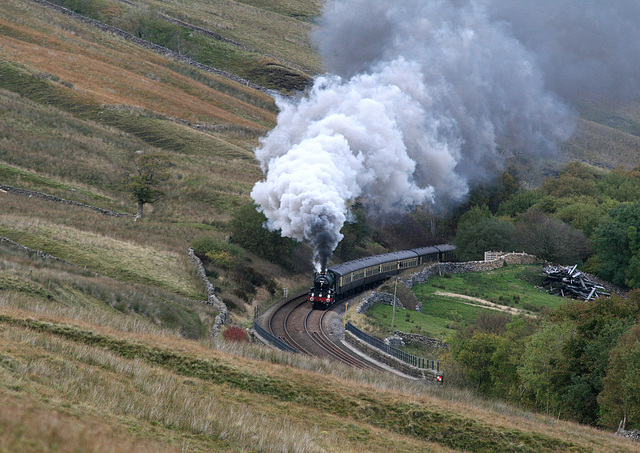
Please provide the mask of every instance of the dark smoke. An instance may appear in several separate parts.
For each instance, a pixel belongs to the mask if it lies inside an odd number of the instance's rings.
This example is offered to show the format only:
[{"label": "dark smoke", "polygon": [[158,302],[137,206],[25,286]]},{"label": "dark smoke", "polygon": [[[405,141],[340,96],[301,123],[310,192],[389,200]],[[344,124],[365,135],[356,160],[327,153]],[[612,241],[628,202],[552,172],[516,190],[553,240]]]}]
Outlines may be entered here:
[{"label": "dark smoke", "polygon": [[309,93],[299,101],[279,100],[278,126],[263,139],[255,153],[267,177],[255,186],[252,195],[269,220],[269,228],[282,230],[282,235],[309,242],[315,247],[317,267],[323,267],[342,237],[340,231],[349,214],[348,205],[358,197],[374,213],[396,213],[426,203],[444,204],[461,200],[471,185],[492,176],[502,166],[498,146],[505,139],[522,154],[534,159],[557,152],[559,144],[571,136],[577,116],[570,104],[584,96],[620,96],[638,92],[640,70],[635,64],[640,53],[640,4],[618,0],[613,2],[528,0],[341,0],[327,3],[316,37],[329,74],[318,78]]},{"label": "dark smoke", "polygon": [[547,86],[568,101],[575,102],[591,97],[624,99],[630,97],[637,98],[640,88],[640,2],[633,0],[535,0],[487,1],[492,20],[507,22],[513,35],[536,56],[536,61],[544,74]]}]

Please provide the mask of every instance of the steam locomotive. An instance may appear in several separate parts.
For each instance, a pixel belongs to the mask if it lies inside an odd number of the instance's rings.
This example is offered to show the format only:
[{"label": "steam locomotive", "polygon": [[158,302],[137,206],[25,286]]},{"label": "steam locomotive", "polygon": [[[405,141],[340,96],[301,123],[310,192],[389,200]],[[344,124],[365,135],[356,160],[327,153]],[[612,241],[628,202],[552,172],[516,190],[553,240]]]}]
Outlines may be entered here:
[{"label": "steam locomotive", "polygon": [[447,244],[413,249],[373,256],[343,263],[329,268],[325,271],[315,274],[314,285],[308,293],[308,299],[313,305],[313,309],[326,309],[337,302],[360,292],[374,287],[382,281],[394,276],[407,269],[414,268],[427,264],[437,262],[450,261],[455,258],[455,246]]}]

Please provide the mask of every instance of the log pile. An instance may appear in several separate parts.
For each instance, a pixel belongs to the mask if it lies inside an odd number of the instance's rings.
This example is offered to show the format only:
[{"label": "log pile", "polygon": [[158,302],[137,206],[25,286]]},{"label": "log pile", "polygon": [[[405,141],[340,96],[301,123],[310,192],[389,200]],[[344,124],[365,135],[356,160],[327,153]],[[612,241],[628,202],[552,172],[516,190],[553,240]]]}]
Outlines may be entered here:
[{"label": "log pile", "polygon": [[577,266],[548,266],[543,269],[545,279],[542,286],[551,294],[588,301],[601,297],[607,297],[611,294],[606,292],[604,287],[593,281],[580,271],[578,271]]}]

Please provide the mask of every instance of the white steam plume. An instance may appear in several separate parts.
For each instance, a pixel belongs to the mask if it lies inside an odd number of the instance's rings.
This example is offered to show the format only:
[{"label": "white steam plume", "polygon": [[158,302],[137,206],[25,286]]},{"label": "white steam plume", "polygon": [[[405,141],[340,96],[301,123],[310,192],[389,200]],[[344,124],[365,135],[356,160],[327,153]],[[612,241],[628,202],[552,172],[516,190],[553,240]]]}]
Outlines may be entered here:
[{"label": "white steam plume", "polygon": [[[394,213],[426,202],[445,203],[464,197],[470,185],[487,178],[500,168],[500,157],[496,150],[500,139],[506,138],[523,153],[542,155],[556,151],[558,144],[571,136],[575,119],[572,110],[560,99],[569,99],[571,81],[560,81],[563,76],[579,72],[581,84],[590,78],[581,72],[598,66],[593,60],[583,67],[558,68],[558,59],[580,54],[579,42],[575,41],[576,52],[562,47],[560,32],[545,34],[545,26],[560,26],[580,19],[563,16],[565,10],[581,16],[580,1],[542,1],[551,8],[547,16],[537,2],[485,0],[340,0],[327,3],[317,35],[320,51],[331,74],[317,78],[310,92],[300,100],[279,99],[278,126],[262,140],[256,154],[267,177],[255,185],[252,196],[267,217],[270,229],[280,229],[283,235],[313,244],[317,267],[324,268],[342,236],[340,230],[349,215],[349,203],[360,197],[374,212]],[[536,20],[536,28],[516,29],[523,17]],[[623,0],[609,2],[605,5],[622,15]],[[633,78],[637,69],[628,63],[623,77]],[[603,87],[616,85],[604,76],[596,79]],[[597,9],[596,0],[586,1],[590,13]],[[608,44],[620,44],[617,34]],[[609,22],[616,14],[604,14]],[[608,31],[599,27],[600,37]]]}]

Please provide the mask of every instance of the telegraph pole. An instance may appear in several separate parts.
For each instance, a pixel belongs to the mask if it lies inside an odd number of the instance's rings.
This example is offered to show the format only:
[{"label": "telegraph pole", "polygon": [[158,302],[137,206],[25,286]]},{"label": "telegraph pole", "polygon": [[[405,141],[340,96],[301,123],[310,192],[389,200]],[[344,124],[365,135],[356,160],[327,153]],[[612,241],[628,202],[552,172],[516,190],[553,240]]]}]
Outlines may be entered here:
[{"label": "telegraph pole", "polygon": [[397,292],[397,288],[398,276],[396,276],[394,291],[394,294],[392,304],[393,309],[392,310],[392,321],[391,328],[392,332],[393,332],[395,317],[396,296]]}]

